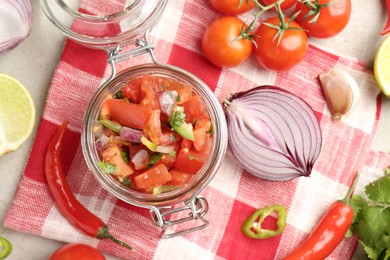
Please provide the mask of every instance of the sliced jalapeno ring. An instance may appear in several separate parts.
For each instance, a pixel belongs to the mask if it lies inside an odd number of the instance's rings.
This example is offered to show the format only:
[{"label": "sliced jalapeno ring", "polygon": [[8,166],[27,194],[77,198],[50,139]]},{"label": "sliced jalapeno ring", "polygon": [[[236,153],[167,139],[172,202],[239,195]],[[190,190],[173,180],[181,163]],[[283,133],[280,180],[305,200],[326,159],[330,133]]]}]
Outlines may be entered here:
[{"label": "sliced jalapeno ring", "polygon": [[5,238],[0,236],[0,259],[4,259],[8,257],[12,250],[12,245],[9,240],[8,240]]},{"label": "sliced jalapeno ring", "polygon": [[[263,239],[276,236],[281,234],[285,228],[286,222],[286,208],[280,205],[274,205],[263,208],[257,210],[250,216],[246,220],[243,224],[241,228],[242,232],[247,236],[251,238],[259,239]],[[276,222],[277,226],[276,230],[264,229],[260,226],[265,219],[265,218],[269,216],[274,212],[278,214],[278,217]]]}]

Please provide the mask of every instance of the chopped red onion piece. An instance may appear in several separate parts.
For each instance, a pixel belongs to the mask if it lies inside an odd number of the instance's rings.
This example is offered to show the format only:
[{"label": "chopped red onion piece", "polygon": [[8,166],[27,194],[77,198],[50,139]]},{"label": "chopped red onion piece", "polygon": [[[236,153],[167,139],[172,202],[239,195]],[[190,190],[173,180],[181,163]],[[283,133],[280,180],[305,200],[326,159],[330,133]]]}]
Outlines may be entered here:
[{"label": "chopped red onion piece", "polygon": [[141,138],[143,135],[143,131],[138,129],[135,129],[127,127],[123,127],[120,133],[120,136],[125,139],[132,142],[140,143]]},{"label": "chopped red onion piece", "polygon": [[294,95],[277,87],[271,86],[265,86],[252,89],[246,92],[242,92],[232,95],[224,102],[229,132],[229,145],[234,155],[243,168],[255,176],[269,180],[278,181],[286,181],[301,176],[309,176],[313,166],[320,153],[322,142],[320,126],[314,112],[306,102]]},{"label": "chopped red onion piece", "polygon": [[159,94],[159,101],[161,112],[169,116],[171,115],[178,96],[178,92],[174,90],[172,91],[167,91],[167,90],[160,93]]},{"label": "chopped red onion piece", "polygon": [[144,149],[140,149],[131,159],[131,161],[134,165],[136,170],[139,170],[143,168],[148,164],[149,160],[149,156],[148,152]]},{"label": "chopped red onion piece", "polygon": [[162,153],[166,153],[167,154],[173,151],[174,151],[174,146],[166,145],[168,146],[157,146],[156,148],[156,152]]},{"label": "chopped red onion piece", "polygon": [[110,140],[110,138],[105,135],[101,135],[96,141],[95,143],[97,151],[98,150],[99,150],[103,148]]}]

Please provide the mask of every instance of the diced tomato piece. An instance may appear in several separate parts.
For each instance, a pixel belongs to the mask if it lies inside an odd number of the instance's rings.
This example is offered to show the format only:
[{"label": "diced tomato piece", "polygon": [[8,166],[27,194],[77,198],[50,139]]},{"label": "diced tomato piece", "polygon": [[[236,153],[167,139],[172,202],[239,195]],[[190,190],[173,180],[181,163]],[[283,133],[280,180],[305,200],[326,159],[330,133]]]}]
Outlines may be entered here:
[{"label": "diced tomato piece", "polygon": [[[102,107],[100,111],[99,119],[106,119],[110,117],[110,113],[106,102],[103,102],[103,103]],[[112,97],[110,96],[106,98],[106,100],[108,99],[112,99]]]},{"label": "diced tomato piece", "polygon": [[193,141],[185,138],[184,137],[181,143],[181,149],[185,148],[190,149],[191,149],[193,145]]},{"label": "diced tomato piece", "polygon": [[102,153],[102,157],[104,161],[108,162],[111,164],[115,165],[117,168],[117,172],[113,173],[115,175],[122,178],[122,179],[132,174],[134,171],[123,159],[121,155],[121,151],[119,147],[116,145],[109,145]]},{"label": "diced tomato piece", "polygon": [[125,100],[121,99],[107,99],[105,102],[109,111],[110,119],[119,123],[122,125],[138,129],[144,129],[147,120],[151,114],[151,110],[144,107],[138,104],[131,103]]},{"label": "diced tomato piece", "polygon": [[180,104],[187,102],[190,98],[191,99],[193,91],[192,86],[177,81],[169,80],[170,81],[166,83],[166,90],[173,91],[173,90],[177,92],[179,96],[177,103]]},{"label": "diced tomato piece", "polygon": [[143,97],[143,94],[141,89],[142,83],[142,77],[138,78],[135,78],[131,80],[126,84],[122,87],[122,91],[123,97],[129,99],[131,102],[139,104],[141,101]]},{"label": "diced tomato piece", "polygon": [[187,183],[192,176],[193,178],[193,174],[186,173],[174,168],[168,172],[171,174],[171,179],[170,181],[165,184],[167,185],[181,185]]},{"label": "diced tomato piece", "polygon": [[160,117],[160,110],[153,110],[147,121],[143,130],[144,133],[147,138],[151,140],[154,144],[159,145],[165,145],[172,142],[170,140],[171,138],[170,133],[166,134],[162,133]]},{"label": "diced tomato piece", "polygon": [[186,115],[186,121],[189,123],[193,123],[200,119],[206,119],[210,120],[210,118],[205,106],[200,96],[198,95],[193,95],[188,101],[182,104],[184,108],[184,112]]},{"label": "diced tomato piece", "polygon": [[156,109],[160,109],[158,94],[160,92],[164,91],[165,87],[164,81],[160,78],[147,75],[144,75],[143,77],[141,89],[144,95],[144,97],[141,102],[142,105],[149,108],[153,110]]},{"label": "diced tomato piece", "polygon": [[206,141],[207,135],[209,132],[211,128],[211,121],[207,119],[200,119],[196,121],[195,128],[193,131],[194,137],[194,148],[199,151],[201,151],[205,149],[207,144]]},{"label": "diced tomato piece", "polygon": [[134,180],[137,188],[140,189],[148,189],[152,188],[157,187],[166,183],[171,180],[171,176],[166,167],[164,164],[158,164],[141,174],[135,177]]},{"label": "diced tomato piece", "polygon": [[192,149],[190,150],[186,148],[182,148],[177,155],[177,157],[174,166],[179,170],[187,173],[194,174],[195,174],[200,170],[207,158],[207,154],[199,152],[196,151]]}]

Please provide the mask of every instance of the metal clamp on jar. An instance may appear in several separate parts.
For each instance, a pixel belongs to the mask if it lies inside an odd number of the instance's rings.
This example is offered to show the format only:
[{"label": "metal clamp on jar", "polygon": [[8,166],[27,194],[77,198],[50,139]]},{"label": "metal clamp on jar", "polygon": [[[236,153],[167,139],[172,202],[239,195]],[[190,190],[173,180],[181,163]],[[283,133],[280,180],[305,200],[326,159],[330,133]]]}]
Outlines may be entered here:
[{"label": "metal clamp on jar", "polygon": [[[111,67],[112,73],[108,79],[98,89],[92,98],[86,111],[84,117],[81,142],[84,156],[88,166],[101,186],[119,199],[136,206],[150,209],[151,220],[158,226],[164,230],[163,237],[167,238],[202,229],[208,225],[205,215],[208,210],[207,200],[200,193],[208,184],[216,173],[223,159],[227,146],[227,128],[223,110],[219,102],[210,89],[204,82],[194,75],[180,68],[158,62],[153,51],[154,47],[147,40],[148,31],[160,18],[166,5],[167,0],[142,1],[135,0],[119,10],[110,11],[108,15],[91,15],[92,11],[84,10],[79,1],[72,1],[72,6],[63,0],[41,0],[41,4],[46,14],[53,23],[70,38],[83,45],[92,48],[101,48],[109,52],[108,63]],[[199,171],[184,185],[172,190],[155,195],[141,192],[125,186],[111,176],[104,173],[97,163],[100,159],[93,130],[94,125],[99,116],[105,98],[118,92],[123,85],[133,79],[146,74],[171,79],[191,86],[195,94],[200,96],[210,117],[213,133],[213,138],[209,156]],[[153,63],[138,65],[125,69],[117,74],[115,63],[147,53],[151,56]],[[121,47],[135,42],[136,48],[129,51],[121,52]],[[108,26],[113,29],[108,31],[113,35],[102,34],[100,29]]]}]

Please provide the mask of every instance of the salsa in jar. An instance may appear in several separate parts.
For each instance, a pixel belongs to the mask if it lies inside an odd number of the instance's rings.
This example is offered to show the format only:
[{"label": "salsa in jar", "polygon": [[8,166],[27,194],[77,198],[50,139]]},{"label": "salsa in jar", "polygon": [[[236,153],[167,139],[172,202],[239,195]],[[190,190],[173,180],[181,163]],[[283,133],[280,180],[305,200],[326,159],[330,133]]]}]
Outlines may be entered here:
[{"label": "salsa in jar", "polygon": [[195,93],[191,86],[177,80],[159,76],[145,75],[132,79],[126,83],[113,95],[107,96],[100,111],[99,119],[94,128],[95,139],[100,159],[98,165],[105,174],[110,174],[127,187],[146,193],[157,195],[164,192],[173,190],[189,182],[203,166],[207,159],[213,142],[213,133],[210,117],[200,96]]}]

